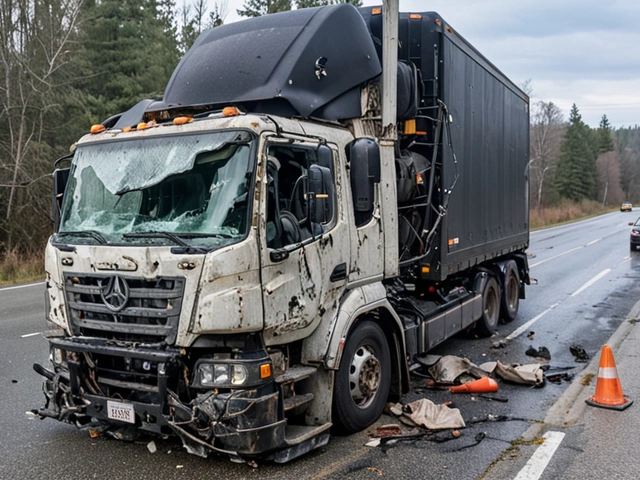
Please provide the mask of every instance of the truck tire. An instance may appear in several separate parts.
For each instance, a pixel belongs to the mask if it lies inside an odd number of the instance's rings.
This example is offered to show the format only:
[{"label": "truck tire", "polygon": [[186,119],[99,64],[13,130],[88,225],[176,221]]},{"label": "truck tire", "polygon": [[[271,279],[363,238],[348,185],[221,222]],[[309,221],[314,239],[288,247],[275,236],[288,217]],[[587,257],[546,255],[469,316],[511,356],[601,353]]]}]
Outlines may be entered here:
[{"label": "truck tire", "polygon": [[507,323],[512,321],[516,318],[519,308],[520,279],[516,263],[511,261],[506,264],[504,285],[503,286],[501,300],[500,316],[503,322]]},{"label": "truck tire", "polygon": [[479,335],[488,337],[495,333],[499,319],[500,309],[500,291],[498,283],[492,275],[485,283],[482,295],[482,315],[476,324],[476,330]]},{"label": "truck tire", "polygon": [[333,413],[334,423],[340,433],[354,433],[362,430],[374,423],[382,414],[389,394],[391,375],[390,353],[386,338],[380,327],[374,322],[365,320],[357,324],[353,331],[349,336],[343,353],[340,367],[336,375],[334,390]]}]

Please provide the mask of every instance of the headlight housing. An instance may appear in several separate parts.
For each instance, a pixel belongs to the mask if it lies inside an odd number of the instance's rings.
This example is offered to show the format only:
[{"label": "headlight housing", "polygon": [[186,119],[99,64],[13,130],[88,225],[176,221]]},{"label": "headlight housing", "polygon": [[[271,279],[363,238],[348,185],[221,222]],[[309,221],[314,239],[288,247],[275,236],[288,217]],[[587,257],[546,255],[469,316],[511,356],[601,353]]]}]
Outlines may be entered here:
[{"label": "headlight housing", "polygon": [[197,362],[195,372],[194,386],[204,388],[220,388],[251,387],[266,383],[271,377],[271,363],[268,358],[257,361],[220,360],[212,359],[202,359]]}]

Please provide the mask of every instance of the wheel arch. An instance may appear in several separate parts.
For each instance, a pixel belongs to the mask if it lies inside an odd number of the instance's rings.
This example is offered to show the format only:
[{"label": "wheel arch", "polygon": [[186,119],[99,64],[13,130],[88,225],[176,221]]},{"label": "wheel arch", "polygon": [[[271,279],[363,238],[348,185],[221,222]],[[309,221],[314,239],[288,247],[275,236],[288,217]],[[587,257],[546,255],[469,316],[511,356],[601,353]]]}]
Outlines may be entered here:
[{"label": "wheel arch", "polygon": [[[409,390],[409,371],[406,357],[405,338],[401,320],[388,301],[384,287],[380,283],[380,293],[384,292],[384,296],[380,296],[372,302],[363,302],[356,309],[344,308],[339,310],[336,323],[332,331],[325,356],[325,367],[338,371],[340,365],[345,344],[350,334],[358,323],[368,320],[377,324],[382,329],[389,347],[391,363],[391,396],[396,397]],[[362,300],[366,299],[369,295],[355,295]],[[342,302],[347,305],[350,302]]]}]

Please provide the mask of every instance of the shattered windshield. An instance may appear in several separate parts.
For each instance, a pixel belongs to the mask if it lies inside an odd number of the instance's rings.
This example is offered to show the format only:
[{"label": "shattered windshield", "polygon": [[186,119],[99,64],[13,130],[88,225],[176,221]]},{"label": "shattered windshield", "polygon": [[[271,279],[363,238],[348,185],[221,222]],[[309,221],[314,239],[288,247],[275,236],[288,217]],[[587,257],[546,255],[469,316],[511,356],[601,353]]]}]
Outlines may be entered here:
[{"label": "shattered windshield", "polygon": [[204,134],[145,138],[80,145],[74,157],[70,179],[66,190],[61,222],[57,237],[60,242],[101,244],[194,245],[216,247],[235,242],[245,237],[248,228],[249,192],[253,163],[250,158],[251,138],[248,133],[235,131]]}]

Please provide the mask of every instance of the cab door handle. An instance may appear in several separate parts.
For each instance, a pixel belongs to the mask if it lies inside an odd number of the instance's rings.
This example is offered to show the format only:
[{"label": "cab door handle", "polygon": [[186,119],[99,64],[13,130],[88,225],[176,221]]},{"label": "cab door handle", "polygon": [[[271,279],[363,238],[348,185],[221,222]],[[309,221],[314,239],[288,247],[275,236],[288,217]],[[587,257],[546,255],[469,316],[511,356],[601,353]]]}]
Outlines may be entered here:
[{"label": "cab door handle", "polygon": [[336,266],[330,276],[330,280],[331,282],[335,282],[340,281],[346,279],[347,275],[347,272],[346,263],[343,263]]}]

